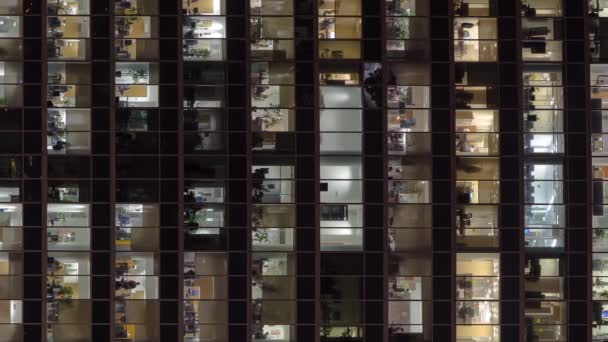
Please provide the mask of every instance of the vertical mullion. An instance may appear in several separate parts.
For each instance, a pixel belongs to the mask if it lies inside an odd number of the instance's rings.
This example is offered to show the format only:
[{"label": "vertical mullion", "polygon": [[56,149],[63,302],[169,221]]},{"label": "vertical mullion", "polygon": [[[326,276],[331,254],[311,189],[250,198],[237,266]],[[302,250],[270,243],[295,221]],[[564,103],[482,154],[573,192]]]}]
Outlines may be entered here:
[{"label": "vertical mullion", "polygon": [[177,62],[177,113],[178,117],[177,122],[178,156],[177,160],[178,173],[177,190],[178,207],[177,218],[178,256],[178,321],[178,334],[177,341],[182,342],[185,340],[184,299],[184,285],[185,281],[184,272],[184,254],[186,251],[184,247],[184,226],[183,213],[185,212],[184,193],[185,188],[184,171],[184,92],[184,78],[183,31],[184,15],[181,1],[175,1],[177,14],[177,27],[178,51],[183,53],[178,53]]},{"label": "vertical mullion", "polygon": [[41,26],[42,31],[40,36],[41,42],[41,59],[42,67],[41,92],[40,96],[42,104],[41,112],[43,136],[41,140],[42,146],[42,154],[41,165],[42,169],[41,178],[41,204],[42,212],[41,218],[44,229],[42,230],[43,236],[41,236],[42,243],[41,258],[42,256],[41,264],[42,294],[42,313],[41,332],[42,342],[47,341],[47,332],[48,328],[47,319],[47,308],[46,283],[47,261],[48,249],[46,236],[48,225],[47,217],[48,197],[46,194],[48,187],[48,157],[46,141],[48,128],[47,123],[48,110],[46,98],[46,91],[48,87],[48,80],[46,76],[48,75],[48,51],[47,47],[48,41],[46,38],[47,14],[47,0],[41,0],[41,17],[42,21]]},{"label": "vertical mullion", "polygon": [[[111,269],[108,286],[111,290],[115,287],[116,271],[114,265],[116,265],[116,232],[117,228],[115,219],[117,200],[116,194],[117,190],[116,161],[116,140],[117,128],[116,119],[118,108],[116,101],[110,101],[110,116],[109,120],[110,124],[109,130],[110,138],[110,198],[110,226],[111,232],[110,255]],[[113,52],[116,45],[115,11],[115,7],[112,6],[108,16],[110,32],[110,39],[112,51],[109,55],[110,71],[111,71],[110,84],[110,92],[114,97],[116,86],[115,82],[116,66],[116,56]],[[115,316],[115,310],[116,304],[115,295],[115,291],[111,291],[110,296],[110,341],[116,341],[115,331],[116,329]]]},{"label": "vertical mullion", "polygon": [[[314,75],[313,79],[314,97],[313,101],[314,111],[314,133],[315,137],[313,150],[315,163],[314,168],[315,175],[314,188],[314,209],[315,217],[314,221],[315,239],[315,256],[314,254],[315,265],[314,269],[315,273],[315,323],[316,321],[315,331],[320,332],[323,327],[321,317],[321,250],[320,246],[321,240],[320,221],[321,217],[320,210],[320,183],[321,179],[320,172],[320,98],[319,64],[320,62],[319,53],[320,49],[319,30],[319,21],[318,9],[323,0],[312,0],[314,24],[313,33],[313,47]],[[315,334],[315,342],[321,341],[321,334]]]},{"label": "vertical mullion", "polygon": [[[593,121],[593,108],[591,104],[591,100],[587,97],[585,105],[585,111],[588,116],[585,127],[586,131],[586,155],[588,170],[586,176],[587,208],[586,212],[588,219],[586,243],[587,248],[586,255],[587,270],[592,270],[594,249],[593,240],[595,226],[593,220],[593,159],[593,153],[592,144],[594,128]],[[591,8],[587,2],[583,6],[584,41],[585,57],[586,64],[585,69],[584,82],[586,94],[591,94],[591,80],[590,69],[594,62],[590,52],[590,36],[591,32],[590,27],[591,19]],[[593,336],[594,307],[593,302],[593,296],[588,294],[593,293],[593,277],[591,271],[586,274],[586,286],[580,290],[586,292],[586,313],[587,317],[585,329],[586,336],[591,337]]]}]

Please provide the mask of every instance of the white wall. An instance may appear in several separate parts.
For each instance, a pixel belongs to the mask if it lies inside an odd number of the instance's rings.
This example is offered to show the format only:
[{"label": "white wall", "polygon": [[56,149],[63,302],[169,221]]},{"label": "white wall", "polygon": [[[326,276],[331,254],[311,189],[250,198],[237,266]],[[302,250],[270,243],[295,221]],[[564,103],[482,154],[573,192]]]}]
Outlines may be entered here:
[{"label": "white wall", "polygon": [[362,249],[363,229],[341,228],[323,228],[320,232],[321,250],[347,250]]},{"label": "white wall", "polygon": [[563,203],[562,181],[536,181],[531,183],[532,187],[533,185],[534,190],[531,195],[534,199],[534,203],[542,204]]},{"label": "white wall", "polygon": [[[22,204],[0,204],[0,212],[7,215],[10,215],[10,218],[8,218],[10,227],[22,226]],[[2,224],[6,224],[2,221],[0,221]]]},{"label": "white wall", "polygon": [[66,226],[85,227],[89,226],[89,206],[84,204],[48,204],[47,209],[47,219],[52,218],[59,216],[63,216],[62,220],[56,221],[54,222],[54,226]]},{"label": "white wall", "polygon": [[21,0],[2,0],[2,2],[0,2],[0,13],[2,13],[19,14],[19,10],[21,7],[20,2],[21,4]]},{"label": "white wall", "polygon": [[353,109],[325,109],[320,111],[320,131],[333,132],[331,131],[340,132],[358,132],[362,131],[362,114],[361,110]]},{"label": "white wall", "polygon": [[0,187],[0,202],[11,202],[10,199],[11,196],[18,196],[19,194],[19,188],[14,188]]},{"label": "white wall", "polygon": [[320,203],[358,203],[362,202],[362,182],[349,180],[350,181],[338,181],[334,180],[332,181],[328,181],[328,191],[324,191],[320,192]]},{"label": "white wall", "polygon": [[532,132],[563,132],[563,111],[559,110],[541,110],[539,111],[533,111],[529,113],[537,116],[537,121],[534,121],[534,126]]},{"label": "white wall", "polygon": [[[80,14],[88,14],[90,13],[89,2],[88,0],[77,0],[78,4],[79,15]],[[90,0],[93,1],[95,0]]]},{"label": "white wall", "polygon": [[90,111],[85,109],[70,109],[64,110],[66,117],[66,129],[69,131],[90,131],[91,123],[90,115]]},{"label": "white wall", "polygon": [[48,250],[88,250],[90,247],[90,228],[57,228],[47,227],[48,231],[53,233],[60,232],[69,232],[74,233],[75,240],[71,242],[58,242],[48,243]]},{"label": "white wall", "polygon": [[49,252],[47,257],[54,257],[58,261],[62,263],[78,263],[78,275],[91,275],[90,266],[90,260],[89,253],[79,252]]},{"label": "white wall", "polygon": [[358,108],[362,107],[362,96],[360,87],[325,86],[320,86],[320,104],[322,108]]},{"label": "white wall", "polygon": [[320,179],[361,179],[363,175],[362,168],[362,162],[360,157],[321,157],[320,162]]},{"label": "white wall", "polygon": [[320,149],[321,153],[338,153],[342,154],[345,153],[352,153],[357,154],[361,153],[362,149],[362,133],[320,133]]},{"label": "white wall", "polygon": [[294,175],[293,166],[286,166],[256,165],[252,167],[252,172],[258,169],[267,168],[269,173],[265,174],[265,179],[293,179]]},{"label": "white wall", "polygon": [[6,84],[15,83],[21,83],[22,79],[21,64],[12,62],[0,62],[0,74],[2,83],[8,83]]},{"label": "white wall", "polygon": [[20,300],[12,300],[10,301],[11,307],[11,312],[10,323],[22,323],[22,301]]}]

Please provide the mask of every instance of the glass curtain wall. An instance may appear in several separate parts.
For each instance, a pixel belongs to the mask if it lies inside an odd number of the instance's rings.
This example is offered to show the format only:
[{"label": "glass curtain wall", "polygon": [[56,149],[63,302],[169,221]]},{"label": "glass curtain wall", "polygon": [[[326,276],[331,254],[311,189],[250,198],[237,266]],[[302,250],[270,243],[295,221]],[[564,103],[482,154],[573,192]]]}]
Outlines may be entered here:
[{"label": "glass curtain wall", "polygon": [[[564,229],[567,221],[564,196],[564,103],[562,41],[562,5],[560,0],[546,1],[529,1],[521,6],[521,27],[522,91],[524,168],[523,172],[524,220],[524,280],[525,301],[524,308],[525,335],[528,340],[539,340],[566,341],[567,312],[564,279],[567,259],[564,250],[566,245]],[[539,315],[539,312],[550,312],[550,315]]]},{"label": "glass curtain wall", "polygon": [[91,165],[91,71],[90,36],[91,20],[88,0],[65,2],[48,2],[46,27],[47,49],[47,87],[46,91],[47,125],[46,131],[48,186],[46,217],[47,253],[46,302],[47,341],[58,341],[70,338],[90,339],[92,311],[91,294],[91,279],[90,228],[92,220],[90,191]]},{"label": "glass curtain wall", "polygon": [[592,297],[593,301],[592,316],[593,327],[592,332],[593,342],[608,338],[608,325],[604,323],[604,318],[608,313],[608,273],[604,267],[608,262],[608,236],[604,233],[608,232],[608,193],[606,189],[608,174],[604,172],[608,166],[608,144],[603,143],[608,141],[608,100],[604,98],[604,93],[607,89],[608,65],[608,55],[604,54],[602,50],[608,43],[602,26],[608,21],[608,5],[601,2],[589,1],[589,44],[591,56],[590,74],[591,122],[592,180],[593,197],[592,218],[593,235],[592,240]]},{"label": "glass curtain wall", "polygon": [[23,58],[22,52],[23,40],[23,10],[21,2],[16,0],[0,4],[0,79],[0,158],[0,312],[4,313],[0,323],[0,335],[8,341],[22,341],[23,305],[24,270],[23,265],[23,201],[32,201],[32,196],[23,194],[23,178],[36,176],[29,164],[35,157],[15,156],[24,152],[24,135],[18,131],[24,129],[25,117],[23,108],[23,63],[19,60]]},{"label": "glass curtain wall", "polygon": [[455,210],[456,232],[456,341],[478,340],[500,341],[500,273],[499,232],[500,176],[499,105],[498,51],[497,40],[498,32],[496,2],[491,0],[479,1],[453,1],[454,79],[455,120],[455,161],[456,203]]},{"label": "glass curtain wall", "polygon": [[294,17],[295,2],[288,0],[274,1],[268,0],[256,1],[250,0],[249,5],[249,39],[250,49],[249,78],[250,103],[249,120],[251,136],[251,170],[251,191],[250,195],[251,208],[250,247],[251,341],[275,340],[296,341],[296,265],[297,257],[294,250],[296,217],[295,168],[295,129],[296,123],[295,108]]},{"label": "glass curtain wall", "polygon": [[250,258],[251,300],[251,341],[271,340],[296,341],[296,255],[294,251],[294,229],[296,224],[295,195],[295,163],[292,155],[295,151],[295,109],[294,18],[294,1],[250,1],[249,33],[251,62],[249,66],[250,93],[251,167],[251,254]]},{"label": "glass curtain wall", "polygon": [[159,85],[160,81],[158,44],[159,24],[157,0],[140,0],[136,2],[114,1],[113,15],[113,29],[115,130],[114,135],[116,192],[114,209],[114,238],[113,273],[114,277],[113,308],[113,335],[115,339],[131,339],[141,341],[157,341],[160,335],[159,318],[159,277],[160,271],[159,226],[162,219],[160,202],[166,198],[158,178],[171,178],[171,173],[165,173],[159,153],[170,153],[159,129],[159,123],[163,118],[163,110],[159,110]]},{"label": "glass curtain wall", "polygon": [[318,1],[317,15],[318,61],[319,155],[320,161],[319,202],[320,238],[319,242],[321,283],[319,320],[321,341],[330,341],[341,336],[358,341],[363,339],[364,310],[362,278],[364,274],[363,259],[363,183],[362,142],[364,94],[363,85],[365,74],[377,72],[376,67],[364,68],[362,62],[362,22],[361,18],[363,2],[359,0],[340,1]]},{"label": "glass curtain wall", "polygon": [[[387,204],[388,276],[385,280],[388,296],[388,336],[391,341],[408,340],[430,341],[432,337],[432,249],[432,175],[430,94],[431,74],[428,54],[425,48],[429,41],[429,3],[425,1],[385,1],[386,28],[385,54],[386,58],[386,129],[388,162],[386,172],[387,184]],[[379,72],[370,69],[366,74],[366,83]]]},{"label": "glass curtain wall", "polygon": [[182,14],[183,88],[183,180],[183,249],[183,337],[183,341],[228,341],[228,256],[226,252],[228,241],[228,232],[225,225],[226,215],[227,166],[226,125],[227,115],[224,84],[228,82],[226,72],[226,41],[228,28],[226,18],[226,1],[181,1]]}]

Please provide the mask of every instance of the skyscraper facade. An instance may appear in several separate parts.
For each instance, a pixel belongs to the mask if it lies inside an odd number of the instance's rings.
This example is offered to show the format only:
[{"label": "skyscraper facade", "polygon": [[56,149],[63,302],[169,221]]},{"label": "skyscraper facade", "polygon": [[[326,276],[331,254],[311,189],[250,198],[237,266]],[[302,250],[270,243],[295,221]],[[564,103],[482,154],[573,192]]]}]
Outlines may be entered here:
[{"label": "skyscraper facade", "polygon": [[551,342],[608,341],[608,4],[601,0],[0,0],[0,341],[262,342],[268,340],[288,342]]}]

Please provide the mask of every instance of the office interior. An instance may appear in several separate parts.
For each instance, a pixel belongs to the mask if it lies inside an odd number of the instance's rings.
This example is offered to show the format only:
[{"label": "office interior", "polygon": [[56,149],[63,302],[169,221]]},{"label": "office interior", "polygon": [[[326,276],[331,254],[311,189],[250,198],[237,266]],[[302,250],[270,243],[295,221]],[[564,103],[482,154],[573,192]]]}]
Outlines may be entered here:
[{"label": "office interior", "polygon": [[119,1],[114,1],[114,11],[115,15],[158,15],[158,9],[156,4],[156,0],[123,0]]},{"label": "office interior", "polygon": [[116,338],[151,340],[158,338],[159,330],[156,322],[159,316],[159,304],[157,300],[159,295],[158,281],[159,267],[158,255],[152,252],[116,252],[115,267],[115,285],[114,296],[116,300],[114,307],[116,328],[115,333]]},{"label": "office interior", "polygon": [[90,338],[90,332],[87,328],[91,321],[91,312],[90,293],[90,256],[88,252],[47,252],[46,299],[46,321],[48,325],[47,333],[54,338],[65,338],[65,336],[72,336],[83,339]]},{"label": "office interior", "polygon": [[[224,1],[218,0],[204,0],[198,1],[186,0],[182,0],[182,10],[184,14],[193,15],[221,15],[225,14]],[[285,2],[284,0],[279,2]]]},{"label": "office interior", "polygon": [[0,250],[17,250],[22,248],[22,229],[21,229],[23,220],[22,213],[22,204],[17,203],[13,204],[3,203],[0,206]]},{"label": "office interior", "polygon": [[[497,342],[518,328],[527,341],[566,341],[569,325],[568,261],[571,213],[573,147],[570,84],[575,74],[562,75],[572,63],[571,37],[562,28],[569,24],[569,0],[525,0],[507,18],[518,35],[508,38],[519,50],[510,62],[505,49],[504,3],[490,0],[453,0],[445,18],[424,0],[385,0],[377,9],[360,0],[250,0],[238,11],[225,0],[182,0],[174,13],[160,0],[107,1],[108,15],[89,0],[50,1],[41,16],[41,33],[22,26],[38,15],[27,1],[7,0],[0,4],[0,101],[8,124],[17,109],[24,120],[0,132],[14,147],[0,159],[0,191],[0,279],[1,335],[12,341],[23,340],[33,326],[46,328],[47,341],[106,339],[145,341],[161,340],[167,335],[190,342],[240,340],[374,340],[381,335],[391,341],[444,339],[439,322],[456,324],[449,340]],[[592,102],[593,234],[594,342],[603,339],[608,308],[601,265],[608,243],[605,238],[604,142],[602,29],[606,3],[590,0],[587,19],[592,62],[588,100]],[[35,208],[41,207],[47,274],[42,324],[31,323],[27,308],[21,309],[23,274],[32,275],[22,249],[30,250]],[[509,325],[501,280],[510,261],[507,236],[517,229],[506,224],[512,187],[517,180],[521,197],[519,232],[523,271],[505,276],[520,279],[521,327]],[[104,274],[112,280],[108,321],[96,323],[92,279]],[[45,63],[40,108],[27,96],[37,83],[29,78],[28,64]],[[443,322],[432,295],[447,281],[455,291],[445,299],[452,311]],[[28,39],[42,39],[46,61],[32,60]],[[114,265],[96,273],[98,253],[106,253]],[[169,280],[183,281],[183,287],[172,297],[165,291]],[[106,82],[92,76],[99,65],[113,71]],[[39,129],[24,119],[39,108],[42,115]],[[97,20],[107,20],[110,37],[98,37]],[[30,138],[39,131],[47,141],[38,152]],[[178,322],[168,322],[162,308],[178,309]],[[302,308],[314,300],[319,301],[308,322]],[[445,64],[449,77],[436,73],[430,62]],[[234,312],[245,311],[246,326],[235,323]],[[38,195],[30,193],[40,179],[48,187]],[[510,110],[508,94],[523,99]],[[454,269],[440,273],[450,254]],[[175,37],[164,27],[173,23],[181,36]],[[102,88],[110,88],[109,98],[100,102]],[[110,188],[107,195],[99,189],[99,183]],[[383,322],[374,321],[377,313],[384,313]],[[30,171],[38,166],[43,179]],[[377,20],[382,27],[368,32]],[[307,270],[309,255],[316,263]]]},{"label": "office interior", "polygon": [[89,109],[75,109],[58,108],[54,109],[48,109],[47,124],[47,150],[49,154],[82,154],[89,153],[91,148],[91,138],[90,134],[91,128],[91,117]]},{"label": "office interior", "polygon": [[461,300],[457,302],[456,336],[458,341],[476,340],[485,338],[491,340],[498,340],[500,335],[499,318],[500,313],[498,300],[499,288],[498,280],[500,265],[499,254],[473,253],[458,253],[456,268],[457,278],[456,283],[458,296]]},{"label": "office interior", "polygon": [[143,251],[158,250],[159,246],[159,213],[158,205],[150,204],[117,204],[115,210],[116,239],[115,244],[117,250],[124,251]]}]

